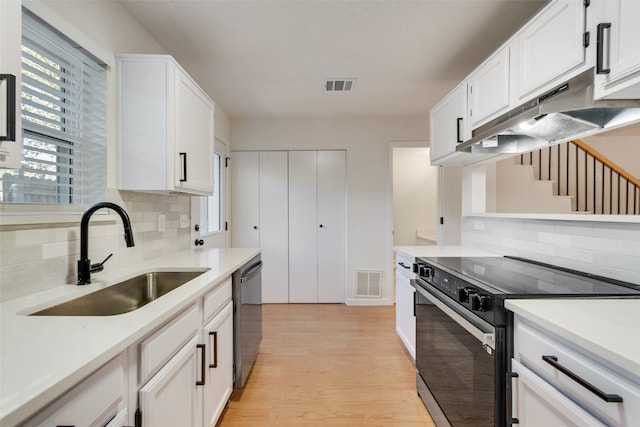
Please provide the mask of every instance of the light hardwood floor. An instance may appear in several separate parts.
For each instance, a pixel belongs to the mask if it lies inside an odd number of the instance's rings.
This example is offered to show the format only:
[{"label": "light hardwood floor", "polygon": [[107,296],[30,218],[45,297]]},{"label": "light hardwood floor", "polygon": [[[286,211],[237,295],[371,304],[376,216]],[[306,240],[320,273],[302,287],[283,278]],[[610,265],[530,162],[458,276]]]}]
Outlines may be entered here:
[{"label": "light hardwood floor", "polygon": [[265,304],[263,308],[263,338],[260,353],[242,394],[233,396],[218,424],[219,427],[322,426],[360,426],[364,427],[387,426],[434,426],[415,389],[415,368],[395,331],[394,306],[364,307],[327,304]]}]

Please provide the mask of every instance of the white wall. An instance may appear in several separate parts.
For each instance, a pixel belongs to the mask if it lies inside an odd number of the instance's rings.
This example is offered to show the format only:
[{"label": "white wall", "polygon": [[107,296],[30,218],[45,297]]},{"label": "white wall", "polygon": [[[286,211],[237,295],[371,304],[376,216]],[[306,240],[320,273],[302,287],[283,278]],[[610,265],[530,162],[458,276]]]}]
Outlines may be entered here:
[{"label": "white wall", "polygon": [[[179,228],[179,215],[190,214],[190,197],[182,195],[156,195],[116,191],[115,88],[114,69],[110,67],[107,77],[108,106],[107,127],[108,199],[124,206],[131,217],[136,247],[126,249],[122,236],[122,227],[119,218],[109,223],[94,224],[90,228],[90,257],[95,262],[100,261],[113,251],[114,257],[105,265],[105,269],[114,269],[189,248],[191,244],[189,228]],[[79,256],[79,216],[78,222],[61,224],[0,225],[0,302],[60,285],[75,283],[76,263]],[[162,47],[141,27],[130,16],[118,2],[90,2],[52,0],[47,2],[29,1],[23,3],[43,18],[62,29],[77,42],[89,48],[95,47],[102,59],[113,63],[113,53],[165,53]],[[217,132],[228,139],[230,132],[229,118],[217,107]],[[157,232],[157,216],[160,212],[166,215],[166,228],[164,232]]]},{"label": "white wall", "polygon": [[392,147],[393,167],[393,246],[425,245],[430,243],[417,237],[417,232],[437,240],[437,181],[438,167],[430,166],[429,149],[423,141],[423,147]]},{"label": "white wall", "polygon": [[350,304],[362,303],[353,298],[355,270],[382,270],[384,286],[382,300],[364,302],[390,304],[394,302],[391,272],[391,211],[390,158],[389,141],[423,140],[427,134],[427,120],[423,117],[411,117],[389,118],[372,117],[368,118],[331,118],[251,119],[231,120],[232,150],[294,150],[317,149],[345,149],[347,154],[347,299]]}]

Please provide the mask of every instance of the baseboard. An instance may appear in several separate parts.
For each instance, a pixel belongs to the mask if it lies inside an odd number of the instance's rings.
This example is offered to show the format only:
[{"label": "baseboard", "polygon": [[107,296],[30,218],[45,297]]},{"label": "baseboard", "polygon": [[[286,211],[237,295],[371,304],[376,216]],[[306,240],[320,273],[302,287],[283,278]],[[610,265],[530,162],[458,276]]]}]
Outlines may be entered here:
[{"label": "baseboard", "polygon": [[379,299],[354,298],[353,298],[348,298],[346,301],[346,305],[361,306],[370,306],[389,305],[393,305],[395,302],[387,298]]}]

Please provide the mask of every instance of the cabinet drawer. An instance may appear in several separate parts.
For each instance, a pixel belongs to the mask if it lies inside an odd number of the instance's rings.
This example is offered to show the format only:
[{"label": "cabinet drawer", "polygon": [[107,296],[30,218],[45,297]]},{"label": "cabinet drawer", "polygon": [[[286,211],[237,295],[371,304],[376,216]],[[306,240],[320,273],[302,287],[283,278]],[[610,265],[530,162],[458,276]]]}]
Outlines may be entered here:
[{"label": "cabinet drawer", "polygon": [[123,420],[126,418],[127,386],[126,380],[127,364],[125,356],[121,354],[91,375],[21,427],[33,427],[40,426],[44,427],[64,425],[98,427],[116,425],[112,422],[117,419]]},{"label": "cabinet drawer", "polygon": [[201,323],[201,316],[198,304],[195,304],[188,309],[140,344],[140,379],[141,383],[145,382],[181,348],[187,340],[191,338],[198,328]]},{"label": "cabinet drawer", "polygon": [[210,319],[226,305],[232,299],[232,283],[230,278],[226,282],[212,291],[204,297],[204,313],[203,317],[205,322]]},{"label": "cabinet drawer", "polygon": [[[616,426],[630,426],[636,420],[640,419],[640,384],[626,375],[618,368],[597,357],[585,349],[556,336],[551,332],[543,329],[516,316],[515,325],[514,355],[517,360],[540,376],[569,398],[608,424]],[[607,394],[618,395],[622,398],[623,402],[607,402],[558,368],[543,360],[543,356],[553,356],[559,364],[586,382]]]},{"label": "cabinet drawer", "polygon": [[415,259],[414,257],[408,255],[401,252],[396,252],[396,272],[409,279],[415,278],[415,274],[413,272],[413,266]]}]

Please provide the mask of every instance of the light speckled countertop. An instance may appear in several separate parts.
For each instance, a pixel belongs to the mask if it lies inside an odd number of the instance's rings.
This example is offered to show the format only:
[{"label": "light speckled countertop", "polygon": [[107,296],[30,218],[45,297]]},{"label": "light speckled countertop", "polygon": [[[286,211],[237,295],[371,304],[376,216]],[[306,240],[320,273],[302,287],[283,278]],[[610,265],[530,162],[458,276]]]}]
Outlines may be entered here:
[{"label": "light speckled countertop", "polygon": [[638,339],[638,325],[640,325],[640,299],[590,299],[510,299],[505,302],[506,308],[564,338],[575,343],[581,347],[636,376],[636,381],[640,381],[640,339]]},{"label": "light speckled countertop", "polygon": [[[143,263],[137,266],[115,271],[108,270],[92,276],[92,284],[85,286],[65,285],[54,287],[47,291],[8,301],[0,305],[0,426],[13,426],[60,395],[115,356],[153,331],[206,293],[220,285],[238,268],[259,253],[259,249],[192,249]],[[92,292],[141,273],[156,270],[195,269],[209,266],[210,270],[158,299],[132,312],[118,315],[101,317],[31,316],[26,315],[41,309]]]}]

